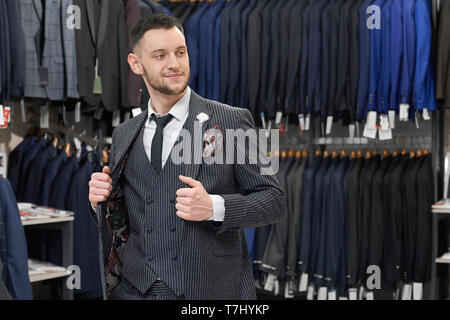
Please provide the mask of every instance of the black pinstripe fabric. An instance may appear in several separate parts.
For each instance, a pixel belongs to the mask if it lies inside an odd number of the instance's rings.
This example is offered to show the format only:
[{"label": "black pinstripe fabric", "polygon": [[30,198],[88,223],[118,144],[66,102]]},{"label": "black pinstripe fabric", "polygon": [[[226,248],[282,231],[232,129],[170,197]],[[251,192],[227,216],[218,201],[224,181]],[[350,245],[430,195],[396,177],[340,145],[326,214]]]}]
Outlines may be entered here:
[{"label": "black pinstripe fabric", "polygon": [[[174,165],[169,157],[160,176],[156,178],[146,157],[139,132],[147,118],[147,111],[117,127],[113,135],[113,144],[111,154],[112,178],[114,187],[123,180],[125,184],[125,196],[130,224],[130,236],[127,244],[118,250],[123,264],[122,273],[141,293],[145,293],[158,276],[179,296],[188,299],[256,299],[250,259],[243,231],[244,228],[260,226],[277,222],[286,212],[285,196],[275,176],[261,175],[261,167],[254,161],[259,155],[249,154],[248,149],[230,140],[235,164],[206,164],[204,158],[202,164]],[[174,202],[176,189],[182,186],[177,176],[179,172],[200,181],[208,193],[220,195],[225,199],[225,216],[223,222],[206,221],[198,222],[187,221],[177,217]],[[204,99],[192,91],[189,109],[189,115],[184,126],[194,139],[194,122],[198,114],[202,112],[208,114],[209,119],[202,124],[202,131],[219,125],[225,136],[226,129],[254,129],[254,122],[248,110],[228,106],[217,102]],[[107,255],[111,250],[111,235],[105,222],[106,206],[101,204],[102,214],[98,217],[102,243],[101,255]],[[128,153],[122,180],[118,173],[123,165]],[[240,155],[245,156],[245,164],[236,164]],[[222,154],[225,160],[230,149],[225,149]],[[147,161],[146,165],[139,165],[138,158]],[[105,267],[106,259],[102,258],[102,271]],[[196,150],[192,144],[192,154],[203,150]],[[228,143],[224,136],[224,146]],[[260,157],[266,157],[260,153]]]}]

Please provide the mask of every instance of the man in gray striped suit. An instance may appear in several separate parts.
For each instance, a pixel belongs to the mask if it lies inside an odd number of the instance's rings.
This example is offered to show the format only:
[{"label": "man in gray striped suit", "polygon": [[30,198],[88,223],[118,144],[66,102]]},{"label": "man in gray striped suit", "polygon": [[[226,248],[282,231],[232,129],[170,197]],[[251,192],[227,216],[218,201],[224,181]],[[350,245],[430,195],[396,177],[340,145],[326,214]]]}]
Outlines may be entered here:
[{"label": "man in gray striped suit", "polygon": [[[256,299],[251,264],[243,229],[275,223],[286,214],[285,196],[274,175],[261,175],[261,164],[251,160],[255,155],[233,139],[224,149],[214,151],[232,159],[232,163],[212,162],[202,155],[202,149],[196,141],[185,143],[199,134],[196,130],[200,127],[200,144],[206,128],[242,130],[254,129],[254,121],[249,111],[202,98],[187,86],[189,78],[189,60],[182,26],[176,19],[166,15],[152,15],[141,18],[129,33],[133,51],[127,58],[132,70],[143,77],[151,97],[146,111],[117,127],[114,132],[109,166],[91,176],[89,197],[93,216],[99,226],[101,242],[101,264],[105,298],[154,300],[169,299]],[[200,161],[175,161],[182,145],[188,147],[180,150],[183,155],[200,154]],[[237,158],[243,155],[247,161],[238,164]],[[222,137],[225,146],[227,137]]]}]

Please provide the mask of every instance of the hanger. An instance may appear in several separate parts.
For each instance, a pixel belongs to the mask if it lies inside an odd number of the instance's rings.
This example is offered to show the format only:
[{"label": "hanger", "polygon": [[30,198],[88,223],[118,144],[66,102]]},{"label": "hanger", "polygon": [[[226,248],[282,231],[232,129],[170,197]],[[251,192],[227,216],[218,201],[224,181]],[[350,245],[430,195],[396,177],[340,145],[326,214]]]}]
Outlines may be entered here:
[{"label": "hanger", "polygon": [[335,151],[332,152],[332,157],[333,159],[337,158],[339,154]]},{"label": "hanger", "polygon": [[70,143],[66,143],[64,147],[64,151],[65,151],[67,157],[71,157],[72,155],[72,150],[71,150],[72,148]]},{"label": "hanger", "polygon": [[280,155],[280,151],[278,150],[276,150],[273,155],[274,156],[275,156],[279,157]]},{"label": "hanger", "polygon": [[328,158],[330,155],[329,151],[327,150],[325,150],[323,154],[323,158]]},{"label": "hanger", "polygon": [[383,153],[383,158],[385,158],[389,156],[389,151],[388,150],[384,150]]},{"label": "hanger", "polygon": [[425,156],[429,154],[429,150],[427,148],[426,150],[425,148],[424,153]]},{"label": "hanger", "polygon": [[317,157],[322,155],[322,151],[319,149],[318,148],[315,152],[315,156]]},{"label": "hanger", "polygon": [[363,158],[363,153],[361,149],[359,149],[356,154],[357,158]]},{"label": "hanger", "polygon": [[288,153],[288,157],[291,158],[295,156],[295,153],[293,149],[290,149]]},{"label": "hanger", "polygon": [[300,150],[298,150],[295,155],[295,158],[298,159],[302,157],[302,151]]},{"label": "hanger", "polygon": [[406,148],[403,148],[401,152],[401,156],[402,154],[403,156],[407,154],[407,152]]},{"label": "hanger", "polygon": [[375,148],[372,152],[372,156],[378,156],[379,155],[379,151],[376,149]]},{"label": "hanger", "polygon": [[102,152],[102,162],[105,163],[109,163],[109,155],[106,149],[103,149]]},{"label": "hanger", "polygon": [[57,148],[58,144],[58,137],[54,137],[52,143],[52,145],[55,147],[53,148]]},{"label": "hanger", "polygon": [[302,157],[304,158],[308,158],[308,152],[306,149],[302,151]]},{"label": "hanger", "polygon": [[411,151],[409,155],[410,160],[411,159],[415,158],[416,155],[414,151]]},{"label": "hanger", "polygon": [[357,156],[356,152],[357,151],[353,150],[352,149],[350,157],[351,159],[355,159]]},{"label": "hanger", "polygon": [[346,150],[343,149],[341,152],[340,157],[343,158],[347,157],[347,153]]},{"label": "hanger", "polygon": [[365,158],[366,160],[371,158],[372,156],[371,150],[370,152],[369,149],[366,153]]},{"label": "hanger", "polygon": [[399,151],[396,149],[395,149],[392,155],[393,157],[397,157],[399,155]]},{"label": "hanger", "polygon": [[284,149],[281,153],[281,159],[285,159],[288,155],[288,152],[285,150]]},{"label": "hanger", "polygon": [[418,149],[416,153],[417,157],[422,157],[423,155],[423,153],[421,149],[419,149],[419,151]]}]

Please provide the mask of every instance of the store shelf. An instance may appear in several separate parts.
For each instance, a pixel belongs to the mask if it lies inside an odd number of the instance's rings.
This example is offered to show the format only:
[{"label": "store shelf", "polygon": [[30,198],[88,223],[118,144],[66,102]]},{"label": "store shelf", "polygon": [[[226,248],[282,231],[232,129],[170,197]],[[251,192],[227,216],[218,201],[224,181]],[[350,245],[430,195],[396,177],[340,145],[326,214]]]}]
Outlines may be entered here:
[{"label": "store shelf", "polygon": [[72,274],[70,271],[66,270],[65,271],[55,272],[50,272],[39,274],[31,275],[29,276],[30,280],[31,283],[46,280],[64,277],[68,276]]},{"label": "store shelf", "polygon": [[74,217],[72,215],[71,217],[53,218],[32,219],[28,220],[22,220],[22,225],[24,226],[33,225],[37,225],[46,224],[63,222],[72,221],[74,220]]}]

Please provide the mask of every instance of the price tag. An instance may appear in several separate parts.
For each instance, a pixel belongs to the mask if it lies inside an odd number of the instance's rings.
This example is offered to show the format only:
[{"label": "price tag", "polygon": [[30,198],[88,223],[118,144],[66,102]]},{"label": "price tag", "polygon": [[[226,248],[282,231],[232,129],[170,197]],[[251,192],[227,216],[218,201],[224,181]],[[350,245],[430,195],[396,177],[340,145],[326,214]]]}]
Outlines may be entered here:
[{"label": "price tag", "polygon": [[112,127],[118,127],[116,126],[120,125],[120,110],[118,110],[113,112],[112,121]]},{"label": "price tag", "polygon": [[274,288],[276,277],[275,275],[271,274],[269,274],[266,281],[264,286],[264,290],[272,292]]},{"label": "price tag", "polygon": [[363,286],[362,285],[359,289],[359,293],[358,298],[359,300],[363,300],[365,296],[365,290]]},{"label": "price tag", "polygon": [[27,116],[26,112],[24,99],[22,98],[20,101],[21,118],[21,122],[23,123],[27,121]]},{"label": "price tag", "polygon": [[336,291],[337,290],[329,290],[328,293],[328,300],[337,300]]},{"label": "price tag", "polygon": [[302,131],[303,129],[304,131],[305,125],[305,121],[304,114],[298,114],[299,125]]},{"label": "price tag", "polygon": [[364,129],[363,136],[368,138],[375,139],[377,134],[376,123],[376,112],[374,111],[370,111],[368,114],[367,120]]},{"label": "price tag", "polygon": [[355,124],[350,124],[349,127],[349,137],[353,139],[355,136]]},{"label": "price tag", "polygon": [[40,107],[40,127],[44,129],[45,128],[49,128],[49,110],[48,105],[46,105]]},{"label": "price tag", "polygon": [[314,297],[315,289],[313,284],[311,284],[308,286],[307,295],[307,300],[314,300]]},{"label": "price tag", "polygon": [[328,292],[327,287],[319,287],[317,300],[327,300],[327,294]]},{"label": "price tag", "polygon": [[9,106],[5,106],[4,109],[4,119],[5,123],[11,123],[11,107]]},{"label": "price tag", "polygon": [[280,122],[281,124],[282,115],[283,115],[281,111],[278,111],[276,114],[275,125],[278,126],[279,126]]},{"label": "price tag", "polygon": [[413,300],[422,300],[423,298],[423,283],[419,283],[415,282],[413,284]]},{"label": "price tag", "polygon": [[423,119],[427,121],[431,119],[430,115],[427,108],[424,108],[422,113]]},{"label": "price tag", "polygon": [[305,127],[304,131],[309,131],[310,129],[310,120],[311,116],[312,115],[308,114],[307,113],[305,123]]},{"label": "price tag", "polygon": [[391,127],[391,129],[395,129],[395,112],[394,110],[390,110],[388,113],[389,121],[389,123]]},{"label": "price tag", "polygon": [[400,104],[400,108],[399,119],[401,121],[406,121],[408,120],[408,116],[409,104]]},{"label": "price tag", "polygon": [[412,296],[412,285],[410,284],[404,284],[402,291],[401,301],[402,300],[411,300]]},{"label": "price tag", "polygon": [[290,298],[294,298],[293,282],[292,280],[285,282],[285,290],[284,297],[288,299]]},{"label": "price tag", "polygon": [[4,105],[0,105],[0,126],[4,126],[5,122],[4,121],[3,106]]},{"label": "price tag", "polygon": [[357,300],[357,289],[355,288],[350,288],[349,291],[349,300]]},{"label": "price tag", "polygon": [[139,106],[138,108],[134,108],[132,109],[132,113],[133,117],[135,117],[142,113],[142,110]]},{"label": "price tag", "polygon": [[379,133],[380,141],[387,140],[391,140],[392,138],[392,131],[390,127],[389,120],[387,115],[381,115],[380,118],[380,126]]},{"label": "price tag", "polygon": [[366,300],[374,300],[374,292],[367,292],[366,295]]},{"label": "price tag", "polygon": [[305,292],[307,291],[308,283],[308,274],[304,272],[304,273],[301,274],[299,283],[299,287],[298,291],[301,292]]},{"label": "price tag", "polygon": [[331,134],[332,127],[333,123],[333,116],[329,116],[327,117],[326,128],[326,133],[327,135]]},{"label": "price tag", "polygon": [[81,121],[81,101],[78,101],[75,106],[75,122],[78,123]]}]

